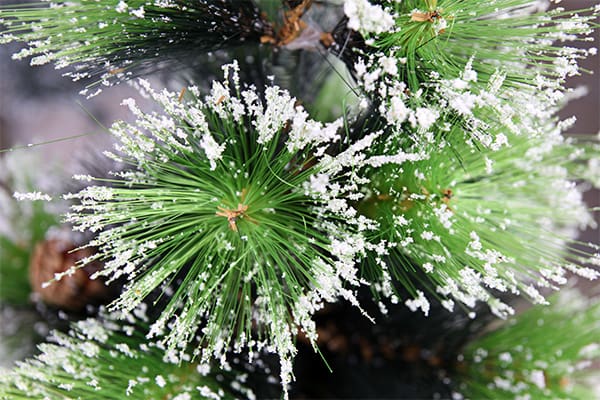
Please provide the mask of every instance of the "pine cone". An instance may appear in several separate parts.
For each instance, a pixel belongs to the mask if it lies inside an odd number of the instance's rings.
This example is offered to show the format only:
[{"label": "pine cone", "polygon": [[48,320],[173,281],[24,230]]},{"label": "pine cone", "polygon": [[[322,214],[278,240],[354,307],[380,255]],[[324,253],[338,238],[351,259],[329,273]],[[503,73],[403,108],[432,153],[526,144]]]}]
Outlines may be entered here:
[{"label": "pine cone", "polygon": [[32,289],[38,299],[48,304],[71,311],[79,311],[89,304],[98,304],[109,299],[109,290],[102,280],[93,280],[89,277],[102,267],[97,261],[82,268],[77,269],[73,274],[68,275],[44,288],[42,284],[54,278],[55,274],[65,272],[79,260],[93,255],[93,250],[88,248],[72,251],[77,246],[68,241],[59,239],[50,239],[37,244],[30,263],[30,271],[29,276]]}]

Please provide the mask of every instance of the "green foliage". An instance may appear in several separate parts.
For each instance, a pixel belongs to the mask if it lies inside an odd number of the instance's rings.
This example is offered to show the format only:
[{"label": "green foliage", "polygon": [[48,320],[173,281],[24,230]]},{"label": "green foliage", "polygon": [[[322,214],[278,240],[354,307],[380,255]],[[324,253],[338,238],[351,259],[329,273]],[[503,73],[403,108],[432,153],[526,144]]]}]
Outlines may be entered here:
[{"label": "green foliage", "polygon": [[[229,82],[215,82],[210,96],[203,102],[196,98],[181,103],[176,93],[164,92],[156,93],[143,81],[144,90],[164,107],[165,115],[141,112],[131,99],[126,101],[137,118],[135,125],[119,122],[110,131],[119,139],[118,154],[110,156],[130,168],[110,179],[81,178],[99,183],[71,196],[80,200],[67,219],[78,229],[101,233],[88,244],[99,249],[95,258],[105,262],[104,270],[97,274],[116,279],[125,275],[130,282],[112,308],[130,311],[154,290],[164,285],[177,284],[161,316],[153,325],[152,334],[168,329],[166,340],[169,349],[191,341],[198,333],[202,338],[201,358],[219,357],[231,347],[266,347],[282,356],[282,381],[290,380],[291,366],[290,356],[295,352],[292,340],[299,324],[311,339],[317,337],[309,315],[322,306],[322,298],[330,301],[340,296],[351,298],[350,291],[342,287],[341,275],[351,282],[352,269],[338,269],[336,264],[353,266],[352,258],[329,255],[334,241],[347,238],[348,232],[334,223],[342,217],[327,210],[324,203],[311,189],[316,172],[316,153],[324,150],[336,136],[342,120],[326,125],[307,119],[308,113],[295,105],[295,99],[277,87],[266,88],[264,104],[253,89],[241,91],[237,84],[237,66],[233,65],[235,88],[230,91]],[[290,135],[284,143],[284,130]]]},{"label": "green foliage", "polygon": [[565,289],[562,293],[552,297],[550,307],[533,307],[469,344],[465,350],[459,368],[461,374],[459,389],[466,397],[474,399],[516,397],[538,399],[590,399],[596,396],[589,386],[590,382],[598,381],[598,373],[591,368],[592,362],[600,358],[600,346],[597,341],[600,336],[600,302],[596,299],[588,300],[574,289]]},{"label": "green foliage", "polygon": [[121,1],[117,0],[100,1],[90,0],[79,0],[4,6],[0,8],[0,16],[5,27],[0,42],[22,41],[31,46],[12,56],[17,59],[33,56],[30,64],[38,65],[54,62],[59,69],[76,64],[75,70],[66,73],[75,80],[91,78],[109,82],[155,71],[168,65],[177,67],[183,60],[217,49],[239,45],[246,41],[258,43],[261,36],[271,32],[270,24],[262,19],[259,11],[252,1],[219,1],[203,0],[199,1],[171,0],[160,1],[136,0]]},{"label": "green foliage", "polygon": [[537,2],[529,0],[503,0],[491,2],[464,0],[406,0],[401,2],[390,2],[397,13],[396,25],[399,29],[394,32],[384,33],[375,40],[375,47],[394,57],[405,60],[399,67],[399,78],[408,83],[411,90],[417,90],[422,83],[430,80],[430,73],[434,72],[446,80],[458,77],[469,59],[474,56],[473,68],[482,84],[487,84],[498,69],[506,74],[506,83],[525,89],[538,87],[546,79],[554,80],[577,74],[577,59],[587,56],[587,50],[564,46],[566,41],[586,41],[593,31],[598,10],[593,8],[570,11],[562,9],[546,10]]},{"label": "green foliage", "polygon": [[158,344],[149,341],[145,336],[147,329],[141,321],[147,317],[136,309],[136,314],[141,320],[129,322],[117,322],[116,315],[105,316],[101,319],[87,319],[73,324],[68,334],[54,332],[47,343],[39,345],[40,354],[31,359],[19,363],[16,369],[0,373],[0,399],[58,398],[65,399],[86,399],[90,398],[115,399],[163,399],[182,400],[194,398],[231,399],[241,396],[252,399],[252,392],[243,387],[233,372],[218,374],[210,372],[210,366],[191,362],[181,365]]},{"label": "green foliage", "polygon": [[[381,224],[370,240],[383,242],[389,249],[389,258],[373,257],[366,269],[368,280],[382,281],[381,288],[389,287],[388,273],[417,298],[420,287],[426,287],[434,297],[439,297],[450,310],[454,302],[443,299],[453,298],[472,308],[477,299],[489,303],[493,312],[501,316],[509,315],[513,311],[494,297],[494,291],[522,294],[534,302],[543,303],[544,299],[532,284],[545,287],[565,282],[565,269],[593,279],[599,276],[597,272],[582,266],[597,259],[597,246],[590,244],[584,251],[571,236],[571,230],[593,224],[593,220],[581,200],[581,193],[569,179],[578,179],[569,172],[578,168],[577,154],[585,158],[584,148],[561,138],[559,133],[544,133],[536,137],[510,136],[506,145],[493,149],[476,147],[459,123],[447,123],[443,129],[434,128],[435,136],[429,143],[415,145],[406,132],[390,136],[369,150],[374,154],[397,154],[396,159],[392,156],[383,157],[382,164],[366,168],[361,174],[370,178],[367,194],[357,205],[358,211]],[[425,274],[415,273],[415,263]],[[490,125],[487,133],[495,135]]]},{"label": "green foliage", "polygon": [[[597,51],[564,46],[567,41],[589,41],[600,7],[571,11],[542,9],[536,0],[412,0],[344,1],[344,43],[327,44],[350,64],[359,99],[351,96],[345,78],[331,73],[328,80],[306,79],[297,71],[320,71],[317,65],[296,65],[296,49],[316,48],[334,37],[300,17],[311,2],[208,0],[75,0],[0,7],[1,43],[27,42],[29,47],[14,55],[17,59],[33,56],[32,65],[52,62],[76,80],[94,79],[96,86],[181,64],[203,53],[245,44],[243,51],[215,55],[212,61],[235,55],[243,58],[246,86],[240,82],[238,62],[223,66],[225,81],[204,82],[179,93],[154,91],[146,80],[137,81],[140,91],[157,102],[162,112],[142,112],[131,98],[124,101],[137,120],[115,123],[109,131],[116,138],[115,152],[104,153],[123,167],[102,177],[75,176],[91,185],[64,198],[77,200],[65,218],[77,230],[94,235],[86,246],[96,252],[69,270],[55,274],[55,281],[97,260],[105,266],[93,276],[123,283],[121,295],[109,307],[129,320],[150,297],[155,319],[129,325],[109,319],[80,321],[69,334],[54,333],[54,343],[40,346],[42,354],[0,378],[0,397],[124,398],[159,398],[183,400],[194,395],[227,398],[231,393],[216,382],[214,375],[197,374],[216,358],[227,371],[229,354],[247,351],[250,361],[261,350],[279,355],[284,398],[291,379],[298,332],[317,349],[316,314],[328,303],[343,298],[360,308],[355,290],[369,285],[375,295],[429,314],[431,296],[452,312],[457,304],[475,310],[478,302],[488,303],[493,313],[505,319],[515,311],[500,298],[519,295],[538,303],[547,303],[539,290],[564,284],[569,271],[594,280],[600,274],[587,265],[599,265],[598,245],[577,243],[575,231],[594,225],[577,180],[598,181],[598,143],[582,144],[561,135],[572,121],[559,121],[555,116],[569,92],[564,79],[580,73],[577,62]],[[464,379],[461,391],[473,398],[506,395],[559,398],[590,396],[579,377],[580,360],[598,359],[598,303],[556,301],[549,309],[535,308],[467,346],[459,369]],[[27,235],[0,235],[2,301],[24,302],[29,292],[26,269],[33,246],[56,220],[38,201],[24,212],[10,214],[10,224],[21,223]],[[286,91],[263,81],[270,68],[301,93],[314,93],[308,112]],[[376,114],[361,130],[350,116],[368,109]],[[212,64],[196,71],[203,78],[214,73]],[[277,34],[263,11],[283,25]],[[334,108],[340,100],[349,98],[350,109]],[[261,59],[272,56],[280,60],[267,67]],[[36,192],[21,197],[46,199]],[[561,339],[574,333],[568,344]],[[26,191],[39,189],[27,183]]]}]

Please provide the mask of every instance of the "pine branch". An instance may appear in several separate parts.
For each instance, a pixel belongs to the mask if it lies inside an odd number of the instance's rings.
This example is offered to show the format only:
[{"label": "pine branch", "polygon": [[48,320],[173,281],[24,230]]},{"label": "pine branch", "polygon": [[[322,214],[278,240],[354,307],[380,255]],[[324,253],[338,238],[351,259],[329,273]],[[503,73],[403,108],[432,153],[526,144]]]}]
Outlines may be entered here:
[{"label": "pine branch", "polygon": [[[130,311],[156,288],[175,279],[179,272],[186,271],[160,318],[152,325],[151,336],[168,329],[165,341],[169,349],[191,341],[199,333],[204,347],[197,349],[203,360],[223,357],[228,348],[240,349],[247,346],[252,351],[265,347],[281,356],[283,387],[291,380],[291,358],[296,352],[293,341],[298,325],[313,342],[317,335],[310,317],[324,302],[343,297],[356,303],[352,291],[343,284],[359,285],[354,261],[363,251],[348,244],[355,228],[345,222],[356,212],[344,203],[332,203],[326,192],[316,161],[330,144],[339,140],[338,130],[342,121],[325,124],[306,119],[308,115],[289,94],[275,86],[266,88],[263,103],[254,89],[240,90],[236,64],[224,67],[227,75],[232,72],[234,87],[227,81],[213,83],[213,90],[204,103],[197,98],[183,102],[176,93],[155,92],[142,80],[143,90],[161,104],[167,115],[148,114],[140,111],[132,100],[125,101],[137,118],[136,124],[116,123],[111,130],[118,140],[117,153],[109,156],[131,167],[109,179],[80,177],[98,184],[66,197],[79,199],[67,218],[78,230],[100,232],[88,245],[99,248],[97,255],[83,261],[82,266],[98,258],[105,262],[104,270],[96,274],[113,280],[125,275],[130,282],[112,308]],[[189,88],[193,95],[200,96],[194,88]]]},{"label": "pine branch", "polygon": [[232,372],[220,373],[221,379],[217,379],[210,366],[193,362],[179,364],[175,353],[166,353],[160,344],[148,340],[143,333],[146,332],[144,308],[135,310],[136,317],[129,317],[129,322],[120,322],[118,314],[104,315],[99,319],[88,319],[73,323],[68,334],[53,332],[48,342],[38,346],[41,353],[33,358],[19,363],[15,369],[0,374],[0,399],[58,398],[73,399],[91,398],[116,399],[130,398],[135,399],[158,399],[167,398],[182,400],[194,398],[231,399],[241,396],[252,399],[253,393],[240,384],[241,377]]},{"label": "pine branch", "polygon": [[569,11],[560,8],[547,10],[537,2],[529,0],[505,0],[493,2],[474,2],[467,0],[411,0],[399,2],[383,1],[388,13],[377,21],[374,16],[379,6],[366,6],[363,0],[351,0],[346,3],[346,13],[349,17],[348,25],[363,34],[372,48],[364,50],[366,58],[372,54],[377,54],[376,60],[390,56],[394,61],[378,73],[389,73],[394,69],[399,80],[407,83],[411,91],[417,91],[422,83],[430,81],[432,72],[445,80],[459,77],[469,59],[473,58],[473,70],[477,73],[479,82],[485,86],[499,70],[506,76],[506,84],[519,87],[523,90],[533,90],[543,84],[553,88],[554,82],[563,83],[565,78],[579,74],[577,61],[591,54],[595,54],[596,50],[566,46],[566,42],[591,41],[593,30],[598,26],[594,21],[600,11],[599,7]]},{"label": "pine branch", "polygon": [[589,300],[573,289],[566,289],[559,295],[553,296],[550,307],[535,307],[508,321],[500,327],[469,344],[466,348],[459,364],[460,385],[456,388],[468,398],[519,397],[567,399],[577,398],[581,399],[597,397],[598,393],[593,391],[598,378],[591,365],[600,358],[600,350],[597,340],[600,334],[600,326],[597,321],[600,316],[600,304],[597,299]]},{"label": "pine branch", "polygon": [[[487,302],[495,314],[504,318],[514,310],[496,298],[496,291],[524,296],[536,303],[546,302],[536,287],[554,287],[566,282],[565,273],[570,271],[595,280],[600,274],[586,265],[598,265],[598,244],[580,244],[571,232],[594,223],[580,192],[573,181],[582,177],[575,174],[584,170],[579,162],[588,158],[597,159],[596,148],[564,141],[551,123],[546,128],[550,130],[535,137],[511,135],[488,148],[477,148],[470,137],[472,133],[462,127],[461,120],[429,126],[430,135],[425,144],[414,140],[422,131],[417,126],[413,137],[409,131],[387,132],[371,144],[361,168],[355,166],[352,173],[357,181],[366,182],[365,196],[355,204],[360,214],[379,223],[368,238],[369,243],[379,243],[364,269],[365,279],[369,280],[378,295],[401,301],[392,289],[397,281],[414,296],[404,302],[412,309],[421,309],[426,315],[430,307],[426,292],[452,311],[456,301],[472,308],[477,301]],[[487,133],[501,139],[504,126],[487,125]],[[415,264],[426,272],[423,276],[415,271]]]},{"label": "pine branch", "polygon": [[[193,57],[222,48],[237,46],[248,43],[259,43],[261,37],[272,33],[271,25],[261,17],[260,12],[252,1],[214,0],[188,1],[184,0],[148,1],[144,0],[120,1],[115,0],[103,1],[82,0],[48,4],[27,4],[17,7],[11,5],[0,8],[0,16],[5,27],[0,43],[19,41],[27,42],[29,47],[12,56],[16,59],[32,56],[31,65],[38,65],[54,62],[58,69],[73,65],[75,70],[65,73],[75,80],[84,79],[100,80],[105,84],[175,66]],[[89,86],[97,86],[97,82]]]}]

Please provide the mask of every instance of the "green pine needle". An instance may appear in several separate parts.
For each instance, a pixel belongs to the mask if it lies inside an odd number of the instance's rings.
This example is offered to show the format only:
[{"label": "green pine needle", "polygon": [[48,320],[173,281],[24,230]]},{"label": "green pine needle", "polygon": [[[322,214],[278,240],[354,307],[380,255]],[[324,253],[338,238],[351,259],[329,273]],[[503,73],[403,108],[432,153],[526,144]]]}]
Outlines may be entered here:
[{"label": "green pine needle", "polygon": [[538,2],[529,0],[503,0],[491,2],[464,0],[441,0],[437,1],[405,0],[401,2],[389,2],[396,14],[396,31],[381,34],[375,41],[374,45],[386,54],[405,61],[399,64],[399,79],[408,83],[411,90],[417,90],[423,82],[428,82],[430,73],[434,71],[445,79],[457,78],[463,70],[467,60],[474,56],[473,68],[478,74],[481,84],[487,84],[498,69],[506,73],[506,84],[524,87],[537,87],[542,80],[562,80],[567,76],[578,75],[577,60],[588,56],[588,50],[571,47],[567,42],[592,40],[591,35],[596,24],[594,20],[600,11],[599,7],[569,11],[562,9],[544,10]]},{"label": "green pine needle", "polygon": [[172,69],[191,57],[222,48],[240,45],[246,42],[259,43],[260,37],[273,31],[271,25],[263,20],[258,9],[252,1],[226,1],[204,0],[197,1],[175,0],[154,1],[142,0],[80,0],[16,5],[0,6],[0,23],[4,25],[0,39],[0,44],[15,41],[25,42],[30,46],[13,55],[16,60],[32,56],[31,65],[37,65],[55,62],[57,69],[75,64],[75,69],[65,74],[76,80],[92,78],[107,84],[118,79],[125,79],[144,73],[153,72],[168,65]]},{"label": "green pine needle", "polygon": [[566,289],[558,295],[552,297],[550,307],[534,307],[508,321],[498,328],[469,344],[463,353],[459,366],[459,384],[457,389],[467,398],[475,399],[486,398],[585,399],[597,398],[597,389],[598,375],[591,365],[600,358],[600,346],[598,342],[600,335],[600,302],[596,299],[590,300],[585,298],[574,289]]},{"label": "green pine needle", "polygon": [[[266,89],[264,104],[254,89],[240,90],[234,71],[235,88],[229,88],[229,82],[215,82],[210,96],[205,100],[179,101],[177,93],[156,93],[142,80],[143,89],[164,106],[166,115],[142,113],[131,100],[125,101],[137,117],[136,124],[116,123],[111,131],[118,139],[116,160],[124,162],[130,169],[110,179],[81,178],[99,183],[67,197],[80,199],[67,219],[78,229],[101,232],[89,245],[100,248],[96,257],[106,264],[101,274],[116,279],[124,275],[129,281],[123,294],[111,307],[130,311],[153,291],[165,284],[177,283],[166,308],[150,330],[152,335],[167,329],[166,342],[169,349],[191,341],[199,333],[204,347],[197,349],[204,361],[211,357],[221,358],[229,348],[267,349],[282,356],[282,385],[291,380],[291,358],[296,351],[293,341],[299,325],[312,342],[317,338],[312,316],[324,303],[342,297],[356,301],[351,291],[343,286],[343,280],[357,286],[355,259],[361,249],[339,245],[353,238],[349,226],[340,222],[345,212],[356,213],[347,205],[332,211],[320,195],[323,183],[316,179],[318,155],[339,138],[341,119],[325,125],[307,119],[308,114],[284,91],[275,86]],[[238,68],[235,64],[223,67],[227,71]]]},{"label": "green pine needle", "polygon": [[89,319],[73,323],[68,334],[54,332],[47,343],[39,345],[40,354],[31,359],[18,363],[15,369],[0,373],[0,399],[29,399],[33,398],[90,399],[94,398],[111,399],[157,399],[188,400],[193,398],[218,399],[232,399],[242,395],[246,398],[253,398],[253,393],[241,385],[240,377],[231,372],[219,374],[220,380],[209,366],[191,362],[180,364],[173,354],[165,353],[165,349],[159,344],[148,340],[144,335],[146,331],[144,307],[135,310],[136,318],[130,317],[128,323],[117,322],[117,314],[105,315],[100,319]]},{"label": "green pine needle", "polygon": [[396,26],[366,40],[372,47],[361,50],[353,67],[359,88],[374,102],[379,113],[396,132],[413,130],[418,125],[421,129],[412,135],[414,141],[427,141],[430,127],[438,123],[460,123],[482,147],[491,147],[495,139],[487,128],[491,125],[499,134],[536,135],[539,130],[536,121],[551,120],[573,91],[565,87],[566,78],[580,74],[579,60],[597,53],[596,48],[580,49],[564,45],[569,41],[590,41],[596,25],[594,19],[600,12],[599,6],[577,11],[566,11],[559,9],[542,12],[536,2],[521,0],[502,0],[491,3],[456,0],[425,1],[408,0],[390,5],[386,12],[394,11]]},{"label": "green pine needle", "polygon": [[[477,301],[488,302],[495,314],[504,317],[512,313],[512,309],[495,297],[497,292],[510,292],[521,295],[537,303],[546,302],[536,287],[553,287],[566,281],[564,276],[567,270],[595,280],[600,273],[583,265],[599,263],[598,245],[586,244],[581,248],[573,236],[576,231],[594,223],[583,202],[580,190],[571,179],[577,179],[570,173],[580,170],[578,158],[598,157],[593,146],[584,146],[590,154],[581,151],[578,145],[563,140],[557,131],[536,137],[510,136],[506,145],[493,149],[477,149],[460,124],[447,124],[451,128],[433,128],[436,137],[427,144],[415,145],[405,132],[393,135],[372,148],[372,160],[378,164],[367,168],[359,175],[370,179],[365,196],[357,205],[358,211],[381,224],[370,240],[381,242],[382,249],[373,258],[366,270],[368,280],[379,282],[375,287],[379,292],[390,295],[391,280],[397,281],[416,298],[405,303],[412,308],[421,308],[427,315],[429,303],[419,288],[426,287],[431,295],[440,299],[449,310],[454,308],[454,299],[471,308]],[[414,273],[415,263],[425,274]]]}]

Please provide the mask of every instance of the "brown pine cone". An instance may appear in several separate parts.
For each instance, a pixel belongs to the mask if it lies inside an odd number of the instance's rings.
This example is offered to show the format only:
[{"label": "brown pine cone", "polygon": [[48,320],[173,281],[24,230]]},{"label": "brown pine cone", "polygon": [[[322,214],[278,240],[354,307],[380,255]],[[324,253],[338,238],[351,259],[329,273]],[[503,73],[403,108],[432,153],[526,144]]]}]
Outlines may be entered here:
[{"label": "brown pine cone", "polygon": [[73,251],[76,245],[66,240],[58,239],[49,239],[37,244],[30,263],[29,277],[33,292],[41,301],[59,308],[71,311],[81,311],[89,304],[99,304],[109,299],[109,292],[107,287],[101,279],[93,280],[89,277],[103,266],[98,262],[94,262],[82,268],[76,269],[73,274],[68,274],[44,288],[43,284],[54,278],[56,273],[62,273],[70,269],[79,260],[93,255],[93,249],[84,249]]}]

